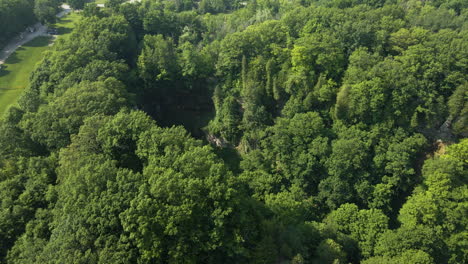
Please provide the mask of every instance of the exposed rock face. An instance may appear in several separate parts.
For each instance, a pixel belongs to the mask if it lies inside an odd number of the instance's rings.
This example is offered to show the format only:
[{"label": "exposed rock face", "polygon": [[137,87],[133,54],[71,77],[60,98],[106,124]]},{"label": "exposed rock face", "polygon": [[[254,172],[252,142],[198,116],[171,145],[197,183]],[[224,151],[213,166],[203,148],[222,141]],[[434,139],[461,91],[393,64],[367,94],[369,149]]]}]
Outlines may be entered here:
[{"label": "exposed rock face", "polygon": [[214,145],[218,147],[224,148],[228,146],[228,141],[223,138],[219,138],[212,134],[208,134],[207,136],[207,140],[209,143]]},{"label": "exposed rock face", "polygon": [[454,136],[451,129],[451,123],[452,123],[450,119],[447,119],[440,127],[438,133],[439,131],[439,137],[443,139],[452,139]]}]

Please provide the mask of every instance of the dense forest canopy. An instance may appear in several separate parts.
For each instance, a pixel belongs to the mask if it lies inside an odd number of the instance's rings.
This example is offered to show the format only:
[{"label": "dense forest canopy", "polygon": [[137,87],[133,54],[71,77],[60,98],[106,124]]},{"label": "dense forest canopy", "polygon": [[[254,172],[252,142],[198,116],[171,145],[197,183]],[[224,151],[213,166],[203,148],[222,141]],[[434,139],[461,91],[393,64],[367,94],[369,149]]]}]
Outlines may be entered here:
[{"label": "dense forest canopy", "polygon": [[[231,1],[227,0],[146,0],[130,3],[118,0],[108,0],[104,6],[74,0],[70,4],[81,12],[82,18],[68,38],[58,39],[30,75],[30,84],[15,106],[10,107],[0,122],[0,263],[366,263],[418,263],[468,263],[468,21],[468,0],[308,0],[298,1],[262,0]],[[25,25],[46,17],[37,10],[45,0],[0,0],[1,44]]]}]

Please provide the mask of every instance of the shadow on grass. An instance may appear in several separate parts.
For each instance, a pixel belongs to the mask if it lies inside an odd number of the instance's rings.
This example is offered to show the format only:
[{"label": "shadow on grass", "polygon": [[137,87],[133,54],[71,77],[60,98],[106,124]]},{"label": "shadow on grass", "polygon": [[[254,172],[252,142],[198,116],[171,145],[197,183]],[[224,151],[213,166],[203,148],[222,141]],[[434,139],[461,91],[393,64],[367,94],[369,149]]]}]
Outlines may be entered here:
[{"label": "shadow on grass", "polygon": [[57,28],[58,32],[59,35],[68,34],[72,32],[73,28],[61,27],[59,27]]},{"label": "shadow on grass", "polygon": [[8,67],[4,65],[4,64],[0,66],[1,67],[0,72],[0,77],[2,77],[7,75],[11,72],[6,69]]},{"label": "shadow on grass", "polygon": [[[22,47],[18,47],[15,52],[12,53],[5,62],[5,63],[10,64],[15,64],[21,62],[21,58],[20,60],[17,55],[17,51],[21,51],[25,49]],[[2,68],[5,67],[7,66],[2,66]],[[3,69],[0,71],[3,72]],[[1,74],[0,72],[0,76],[2,76]]]},{"label": "shadow on grass", "polygon": [[44,36],[39,36],[41,37],[36,37],[36,38],[23,45],[23,46],[28,47],[44,47],[49,45],[51,38],[52,37]]}]

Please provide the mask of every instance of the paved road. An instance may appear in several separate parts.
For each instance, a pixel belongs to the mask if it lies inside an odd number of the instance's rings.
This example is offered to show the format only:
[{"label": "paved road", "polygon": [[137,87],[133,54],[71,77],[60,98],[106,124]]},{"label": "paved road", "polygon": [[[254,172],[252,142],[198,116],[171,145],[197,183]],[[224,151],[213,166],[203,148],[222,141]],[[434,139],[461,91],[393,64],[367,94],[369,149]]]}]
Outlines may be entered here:
[{"label": "paved road", "polygon": [[[9,56],[17,49],[26,43],[39,36],[47,35],[47,27],[40,23],[36,23],[33,27],[34,27],[35,31],[31,33],[32,32],[26,31],[22,32],[19,36],[15,37],[10,43],[6,45],[4,49],[0,51],[0,65],[4,63]],[[61,6],[63,10],[56,15],[58,18],[62,17],[72,11],[69,5],[64,4]]]},{"label": "paved road", "polygon": [[70,6],[66,4],[62,4],[62,11],[57,14],[56,16],[59,18],[60,18],[69,13],[70,11],[71,13],[71,8]]}]

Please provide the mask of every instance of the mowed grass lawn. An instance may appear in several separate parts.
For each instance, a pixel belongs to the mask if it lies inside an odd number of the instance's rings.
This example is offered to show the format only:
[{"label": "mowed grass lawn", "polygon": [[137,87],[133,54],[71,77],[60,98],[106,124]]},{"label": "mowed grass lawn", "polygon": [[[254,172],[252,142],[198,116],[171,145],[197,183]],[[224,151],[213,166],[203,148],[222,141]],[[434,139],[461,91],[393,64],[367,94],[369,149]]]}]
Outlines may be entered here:
[{"label": "mowed grass lawn", "polygon": [[79,13],[73,13],[73,12],[61,18],[58,22],[50,27],[54,27],[58,29],[59,38],[66,38],[70,34],[74,27],[76,22],[78,21],[81,16]]},{"label": "mowed grass lawn", "polygon": [[23,90],[29,83],[29,77],[37,62],[41,61],[43,54],[43,52],[49,48],[49,44],[52,38],[47,36],[42,36],[36,38],[17,49],[5,62],[1,67],[0,72],[0,115],[3,115],[4,112],[11,104],[15,103],[17,99]]},{"label": "mowed grass lawn", "polygon": [[[17,49],[5,62],[1,67],[0,72],[0,119],[9,106],[15,103],[23,90],[29,83],[29,77],[35,66],[43,57],[43,52],[49,49],[52,37],[46,36],[42,36],[36,38]],[[75,23],[80,17],[80,15],[76,13],[71,13],[63,17],[52,27],[58,28],[59,38],[66,38],[71,32]]]}]

